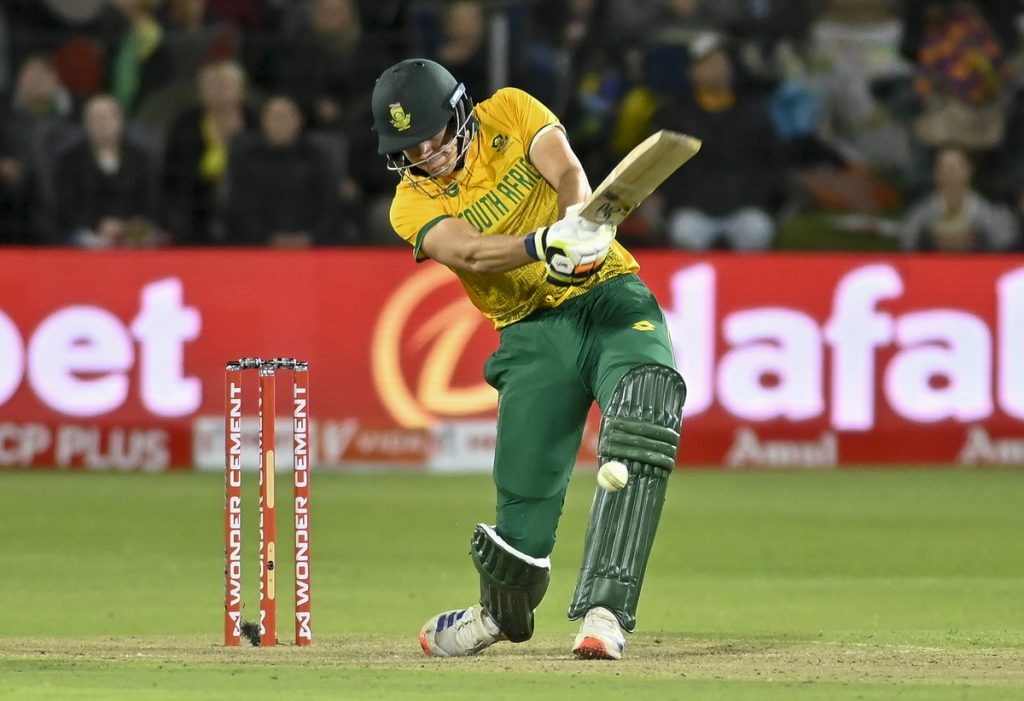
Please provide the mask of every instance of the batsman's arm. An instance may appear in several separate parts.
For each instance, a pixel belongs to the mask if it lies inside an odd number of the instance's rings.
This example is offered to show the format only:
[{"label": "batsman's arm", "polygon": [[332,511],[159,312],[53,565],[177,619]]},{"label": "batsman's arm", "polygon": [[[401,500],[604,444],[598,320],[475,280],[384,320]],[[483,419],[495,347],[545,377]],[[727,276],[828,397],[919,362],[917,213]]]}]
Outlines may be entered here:
[{"label": "batsman's arm", "polygon": [[509,271],[535,261],[528,254],[521,236],[496,235],[484,236],[464,220],[456,218],[447,218],[437,223],[427,234],[423,240],[422,252],[443,265],[476,273],[497,273]]},{"label": "batsman's arm", "polygon": [[556,190],[560,217],[565,216],[566,210],[569,206],[585,202],[590,196],[592,192],[586,175],[577,157],[573,151],[563,130],[555,126],[551,126],[539,134],[532,144],[529,155],[530,160],[549,184]]},{"label": "batsman's arm", "polygon": [[[534,245],[532,256],[521,237],[497,235],[483,236],[462,219],[448,218],[437,223],[424,237],[422,250],[427,256],[444,265],[478,273],[501,273],[544,259],[542,247]],[[532,162],[548,183],[556,190],[560,215],[564,215],[566,208],[585,201],[591,193],[588,180],[562,129],[557,127],[545,129],[534,141],[529,155]]]}]

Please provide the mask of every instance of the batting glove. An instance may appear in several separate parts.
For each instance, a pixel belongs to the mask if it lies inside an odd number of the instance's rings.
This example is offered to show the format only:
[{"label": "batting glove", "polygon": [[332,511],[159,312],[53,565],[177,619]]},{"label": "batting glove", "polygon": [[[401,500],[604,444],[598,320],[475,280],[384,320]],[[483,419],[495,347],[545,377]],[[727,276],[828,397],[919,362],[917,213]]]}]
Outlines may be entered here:
[{"label": "batting glove", "polygon": [[565,286],[580,284],[599,270],[605,261],[616,229],[608,224],[598,226],[572,215],[562,219],[529,235],[526,242],[527,251],[532,257],[545,262],[547,269],[547,281],[554,285]]}]

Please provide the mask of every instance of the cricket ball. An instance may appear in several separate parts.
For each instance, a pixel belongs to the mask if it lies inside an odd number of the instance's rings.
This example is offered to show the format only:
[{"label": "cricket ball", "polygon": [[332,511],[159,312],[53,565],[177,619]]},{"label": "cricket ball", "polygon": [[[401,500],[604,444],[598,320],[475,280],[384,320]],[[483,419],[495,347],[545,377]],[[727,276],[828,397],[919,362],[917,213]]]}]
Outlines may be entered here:
[{"label": "cricket ball", "polygon": [[626,467],[622,462],[611,460],[601,465],[597,475],[598,485],[606,491],[613,492],[618,491],[625,487],[629,478],[629,474]]}]

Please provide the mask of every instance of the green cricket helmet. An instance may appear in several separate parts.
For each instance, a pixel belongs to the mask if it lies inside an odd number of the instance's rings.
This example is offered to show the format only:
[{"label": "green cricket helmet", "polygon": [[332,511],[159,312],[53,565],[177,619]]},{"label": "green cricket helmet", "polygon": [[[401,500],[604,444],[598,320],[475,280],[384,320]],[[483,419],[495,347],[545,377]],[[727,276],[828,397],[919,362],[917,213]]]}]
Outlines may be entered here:
[{"label": "green cricket helmet", "polygon": [[401,151],[433,138],[444,129],[449,128],[453,138],[459,138],[460,161],[475,133],[476,123],[472,115],[473,104],[464,87],[447,69],[432,60],[415,58],[402,61],[387,69],[376,82],[372,96],[373,127],[378,136],[378,153],[388,157],[389,168],[403,172],[417,166],[406,161]]}]

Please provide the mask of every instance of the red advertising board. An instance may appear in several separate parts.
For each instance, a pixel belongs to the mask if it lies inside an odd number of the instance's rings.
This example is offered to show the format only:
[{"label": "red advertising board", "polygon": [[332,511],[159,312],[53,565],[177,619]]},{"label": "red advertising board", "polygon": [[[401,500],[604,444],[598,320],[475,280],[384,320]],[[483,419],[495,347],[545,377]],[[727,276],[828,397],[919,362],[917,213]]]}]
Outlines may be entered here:
[{"label": "red advertising board", "polygon": [[[86,252],[69,250],[5,249],[0,258],[0,465],[134,469],[219,468],[223,457],[224,362],[244,356],[295,357],[309,362],[315,460],[319,465],[372,464],[443,469],[486,468],[492,444],[496,393],[482,380],[482,364],[497,343],[497,334],[465,298],[455,277],[436,263],[415,264],[408,250],[205,250]],[[1024,463],[1024,257],[982,257],[805,255],[699,256],[669,252],[639,252],[643,276],[662,304],[689,389],[679,464],[723,466],[813,466],[914,463]],[[584,439],[583,460],[593,460],[596,419]],[[249,417],[255,410],[255,378],[243,397]],[[251,444],[255,419],[245,429]]]}]

